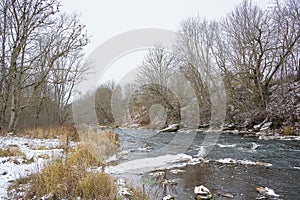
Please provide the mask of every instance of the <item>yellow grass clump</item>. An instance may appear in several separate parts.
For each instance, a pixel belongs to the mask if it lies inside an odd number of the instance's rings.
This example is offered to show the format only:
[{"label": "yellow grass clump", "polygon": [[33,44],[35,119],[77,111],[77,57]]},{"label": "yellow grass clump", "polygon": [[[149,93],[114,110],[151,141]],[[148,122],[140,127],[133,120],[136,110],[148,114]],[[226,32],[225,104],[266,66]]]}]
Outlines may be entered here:
[{"label": "yellow grass clump", "polygon": [[[114,183],[114,180],[102,172],[86,170],[89,166],[102,165],[99,161],[92,156],[84,146],[80,145],[73,150],[71,150],[66,158],[54,161],[42,169],[39,173],[32,175],[26,184],[28,184],[24,193],[23,199],[38,199],[47,197],[49,199],[75,199],[78,197],[85,199],[113,199],[117,189]],[[11,198],[20,198],[20,196],[16,197],[17,193],[11,192]],[[10,187],[10,190],[15,189],[20,187],[20,185],[15,185],[14,187]]]},{"label": "yellow grass clump", "polygon": [[66,125],[55,126],[45,127],[41,127],[25,129],[17,131],[16,132],[16,136],[27,136],[31,138],[50,139],[55,138],[59,138],[65,141],[67,140],[72,141],[79,141],[80,139],[77,132],[75,125],[71,124],[64,124]]},{"label": "yellow grass clump", "polygon": [[22,152],[18,146],[8,146],[10,147],[5,147],[1,149],[0,150],[0,157],[9,157],[13,156],[20,157],[26,157],[26,155]]}]

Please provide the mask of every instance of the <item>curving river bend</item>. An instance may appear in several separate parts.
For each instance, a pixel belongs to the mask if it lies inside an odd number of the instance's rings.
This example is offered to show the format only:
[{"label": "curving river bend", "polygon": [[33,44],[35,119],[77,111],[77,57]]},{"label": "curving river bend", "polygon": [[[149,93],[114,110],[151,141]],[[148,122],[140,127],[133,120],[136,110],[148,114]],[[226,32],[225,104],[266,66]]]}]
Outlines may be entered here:
[{"label": "curving river bend", "polygon": [[[117,161],[111,163],[112,173],[118,174],[116,176],[129,178],[139,184],[143,184],[154,195],[151,195],[153,199],[162,199],[162,195],[172,194],[176,200],[182,200],[193,199],[193,190],[196,185],[204,185],[210,189],[216,200],[221,199],[266,199],[268,198],[258,194],[256,188],[261,186],[273,189],[280,197],[269,197],[268,199],[281,199],[294,200],[300,198],[300,143],[299,138],[285,139],[261,139],[257,137],[243,135],[221,134],[217,143],[205,158],[210,162],[201,163],[197,162],[193,163],[184,159],[180,163],[174,164],[168,160],[159,164],[156,160],[151,160],[154,151],[163,154],[172,154],[172,152],[159,152],[178,134],[186,135],[191,134],[195,134],[195,138],[187,150],[183,152],[187,157],[196,158],[202,147],[202,143],[205,137],[204,132],[181,131],[176,133],[158,133],[154,130],[140,129],[114,129],[119,135],[121,146],[121,150],[119,155]],[[151,168],[145,170],[140,174],[138,170],[134,173],[120,170],[118,173],[118,167],[125,165],[129,168],[139,165],[151,165]],[[172,180],[177,184],[168,184],[163,186],[161,183],[164,179]],[[163,172],[157,176],[153,176],[154,172]],[[180,142],[178,141],[177,149],[180,149]],[[224,197],[229,194],[234,197]],[[172,155],[170,159],[176,159]],[[142,160],[150,157],[150,159]]]}]

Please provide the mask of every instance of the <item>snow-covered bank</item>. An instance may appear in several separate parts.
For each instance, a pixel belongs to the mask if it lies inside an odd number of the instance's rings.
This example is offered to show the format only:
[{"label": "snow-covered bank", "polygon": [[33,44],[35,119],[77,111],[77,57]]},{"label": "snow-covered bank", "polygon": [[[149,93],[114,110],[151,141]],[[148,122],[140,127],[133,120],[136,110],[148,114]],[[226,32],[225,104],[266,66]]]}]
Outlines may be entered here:
[{"label": "snow-covered bank", "polygon": [[18,148],[26,156],[20,156],[0,157],[0,199],[7,199],[7,189],[12,181],[29,175],[35,173],[43,167],[45,163],[49,162],[53,158],[55,158],[61,155],[63,151],[62,146],[63,145],[61,141],[57,139],[36,139],[20,137],[4,137],[0,136],[0,148],[2,149],[13,146]]}]

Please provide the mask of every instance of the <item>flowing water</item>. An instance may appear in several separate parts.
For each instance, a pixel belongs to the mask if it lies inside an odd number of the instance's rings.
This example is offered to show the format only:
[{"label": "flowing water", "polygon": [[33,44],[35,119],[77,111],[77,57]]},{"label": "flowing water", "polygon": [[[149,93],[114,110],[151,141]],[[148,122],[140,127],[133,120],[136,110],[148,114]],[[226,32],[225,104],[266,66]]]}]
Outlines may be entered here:
[{"label": "flowing water", "polygon": [[[261,186],[273,189],[280,197],[269,197],[269,199],[287,199],[293,200],[300,199],[300,142],[298,137],[290,140],[274,139],[267,140],[256,137],[243,135],[221,134],[216,145],[204,158],[210,162],[203,163],[195,162],[191,162],[192,158],[197,158],[200,150],[203,148],[202,144],[205,137],[203,132],[182,131],[175,133],[157,133],[157,131],[144,129],[115,129],[119,134],[121,145],[121,152],[112,169],[119,176],[128,177],[139,181],[145,185],[153,193],[153,199],[161,199],[164,194],[172,194],[176,200],[183,199],[181,200],[193,199],[193,191],[195,186],[204,185],[210,189],[216,199],[229,199],[222,194],[229,194],[233,196],[231,199],[264,199],[264,197],[258,194],[256,188]],[[185,155],[170,152],[162,152],[164,148],[177,134],[181,134],[183,139],[176,144],[175,149],[183,150]],[[188,134],[195,134],[195,137],[191,145],[186,149],[181,149],[180,142],[184,143],[184,137],[188,137]],[[165,179],[174,180],[176,184],[160,184]],[[117,169],[128,169],[135,168],[138,170],[131,172],[119,170]],[[162,173],[155,176],[149,172],[158,171]],[[175,164],[171,161],[179,158],[182,159]],[[173,169],[180,169],[178,172]],[[161,155],[156,155],[158,151]],[[146,166],[150,167],[141,169]]]}]

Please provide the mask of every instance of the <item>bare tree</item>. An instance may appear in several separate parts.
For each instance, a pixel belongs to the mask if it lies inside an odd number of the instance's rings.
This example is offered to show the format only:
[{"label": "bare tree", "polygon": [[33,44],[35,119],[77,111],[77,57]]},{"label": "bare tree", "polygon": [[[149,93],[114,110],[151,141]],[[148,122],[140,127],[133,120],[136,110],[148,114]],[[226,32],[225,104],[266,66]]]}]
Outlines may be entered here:
[{"label": "bare tree", "polygon": [[234,73],[242,83],[246,90],[249,90],[254,96],[254,100],[260,107],[265,108],[268,102],[269,90],[270,85],[276,74],[280,72],[288,58],[292,53],[295,46],[299,40],[300,36],[299,21],[299,5],[293,0],[289,0],[282,4],[277,2],[276,6],[268,11],[264,11],[257,6],[252,4],[251,2],[245,1],[234,9],[232,13],[228,15],[224,22],[224,29],[228,44],[229,49],[228,54],[229,61],[233,68]]},{"label": "bare tree", "polygon": [[147,115],[143,123],[149,123],[149,110],[152,104],[159,104],[163,106],[166,110],[167,114],[167,123],[178,121],[180,117],[180,114],[178,106],[176,102],[176,98],[170,89],[172,80],[173,82],[175,72],[173,63],[174,59],[172,54],[162,47],[157,46],[153,49],[149,50],[142,63],[139,67],[136,84],[140,88],[140,92],[136,92],[135,105],[138,107],[140,115]]},{"label": "bare tree", "polygon": [[[56,62],[62,58],[66,58],[75,52],[81,51],[82,47],[86,45],[88,41],[85,31],[85,27],[81,24],[76,16],[59,15],[59,3],[55,0],[32,0],[28,1],[18,0],[11,1],[5,0],[1,0],[1,13],[4,24],[2,26],[5,31],[1,31],[2,43],[1,55],[2,61],[1,69],[5,75],[5,81],[0,81],[7,84],[1,88],[6,90],[1,94],[9,94],[9,96],[2,95],[2,99],[7,100],[6,103],[10,105],[8,113],[9,118],[8,131],[14,131],[21,113],[29,105],[31,101],[37,94],[41,85],[46,81],[51,70],[53,70]],[[8,107],[4,106],[4,111],[0,111],[5,115]],[[2,121],[5,116],[1,116]]]},{"label": "bare tree", "polygon": [[116,88],[116,85],[114,81],[109,81],[107,82],[102,84],[96,89],[95,96],[95,108],[98,120],[101,125],[110,125],[114,124],[114,117],[112,111],[111,104],[112,100],[112,96],[113,90],[117,89]]},{"label": "bare tree", "polygon": [[201,123],[208,123],[209,119],[210,119],[211,105],[209,90],[215,86],[210,87],[210,83],[216,86],[216,82],[217,78],[213,76],[215,76],[218,74],[216,70],[218,70],[216,63],[217,61],[213,55],[214,51],[214,46],[217,35],[218,25],[216,22],[209,22],[205,19],[202,19],[198,17],[193,18],[188,18],[182,22],[179,31],[179,39],[176,45],[176,61],[180,71],[186,76],[187,80],[189,80],[196,93],[200,109]]}]

